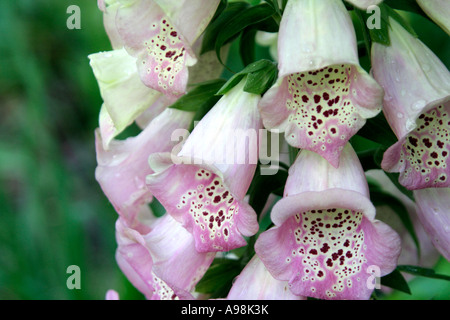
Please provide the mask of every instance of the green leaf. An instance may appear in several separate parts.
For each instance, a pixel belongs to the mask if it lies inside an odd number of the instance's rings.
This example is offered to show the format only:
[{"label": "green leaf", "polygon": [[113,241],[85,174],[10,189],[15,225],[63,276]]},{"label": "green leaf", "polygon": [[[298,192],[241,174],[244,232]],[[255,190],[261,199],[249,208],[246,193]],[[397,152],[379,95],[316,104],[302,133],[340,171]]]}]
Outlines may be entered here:
[{"label": "green leaf", "polygon": [[239,275],[243,268],[242,263],[238,260],[234,260],[223,258],[216,258],[201,280],[200,280],[195,289],[198,292],[207,294],[211,294],[211,298],[222,298],[226,297],[228,293],[231,288],[234,278]]},{"label": "green leaf", "polygon": [[391,273],[383,277],[381,277],[381,284],[388,287],[404,292],[411,295],[411,291],[407,282],[404,278],[402,274],[396,269]]},{"label": "green leaf", "polygon": [[397,268],[399,271],[408,273],[413,275],[425,277],[429,278],[438,279],[449,281],[450,281],[450,276],[446,275],[436,274],[434,270],[417,266],[407,265],[399,265]]},{"label": "green leaf", "polygon": [[206,113],[216,104],[221,97],[217,93],[220,88],[227,82],[223,79],[217,79],[202,83],[201,83],[184,95],[178,99],[175,103],[169,107],[189,112],[196,112],[191,123],[188,130],[192,131],[196,122],[201,120]]},{"label": "green leaf", "polygon": [[257,30],[273,33],[275,33],[279,31],[279,22],[276,21],[278,20],[275,20],[276,15],[274,15],[254,24],[251,27]]},{"label": "green leaf", "polygon": [[[380,28],[368,28],[366,23],[376,12],[368,13],[362,10],[355,8],[355,11],[364,29],[363,33],[365,37],[368,31],[370,38],[371,42],[376,42],[388,46],[390,45],[389,28],[390,30],[390,18],[395,20],[410,33],[415,37],[418,37],[414,30],[411,26],[406,20],[387,4],[386,1],[377,6],[380,10]],[[365,38],[366,44],[369,44],[369,40]]]},{"label": "green leaf", "polygon": [[217,93],[219,95],[224,95],[240,82],[245,76],[246,75],[240,72],[230,78],[220,89]]},{"label": "green leaf", "polygon": [[216,99],[215,95],[221,87],[225,84],[226,80],[222,79],[218,79],[206,82],[197,85],[197,86],[181,97],[173,104],[169,107],[176,109],[184,111],[198,111],[207,100],[213,97]]},{"label": "green leaf", "polygon": [[215,48],[217,56],[220,62],[223,63],[220,56],[220,51],[223,45],[232,39],[238,36],[243,30],[251,25],[258,23],[267,19],[275,13],[273,8],[269,4],[263,3],[256,6],[249,7],[242,10],[230,18],[222,27],[219,31],[215,43]]},{"label": "green leaf", "polygon": [[373,186],[373,184],[369,184],[370,188],[370,198],[372,202],[375,206],[380,205],[386,205],[390,207],[397,215],[408,232],[411,236],[416,246],[418,252],[418,256],[420,256],[420,244],[417,236],[412,222],[409,214],[406,208],[400,200],[393,196],[389,194],[385,193],[380,190],[376,190]]},{"label": "green leaf", "polygon": [[421,8],[417,3],[416,0],[384,0],[384,3],[391,7],[391,8],[400,10],[412,12],[420,15],[426,18],[431,21],[431,20],[427,15]]},{"label": "green leaf", "polygon": [[[379,5],[380,10],[381,14],[380,16],[381,20],[381,26],[379,29],[375,28],[369,30],[370,37],[373,42],[375,42],[383,44],[387,46],[390,45],[389,30],[389,15],[387,9],[386,11],[386,6]],[[369,16],[367,13],[365,14],[366,18],[365,20],[366,22]]]},{"label": "green leaf", "polygon": [[[362,33],[364,41],[363,40],[365,47],[365,52],[368,56],[370,60],[371,52],[371,40],[369,31],[366,25],[362,11],[358,9],[359,10],[354,10],[362,28]],[[358,54],[360,58],[364,55],[362,51],[358,45],[359,52],[358,50]]]},{"label": "green leaf", "polygon": [[277,14],[281,17],[282,14],[280,10],[278,0],[263,0],[266,2],[272,7]]},{"label": "green leaf", "polygon": [[[242,2],[232,2],[228,3],[226,7],[218,16],[215,20],[213,20],[205,30],[202,42],[201,54],[215,49],[215,45],[218,35],[223,28],[225,28],[231,18],[232,18],[244,10],[249,7],[249,4],[241,1]],[[231,38],[228,40],[232,40]]]},{"label": "green leaf", "polygon": [[385,4],[383,4],[383,6],[387,12],[388,17],[392,18],[397,21],[400,25],[408,31],[412,36],[417,37],[417,35],[411,25],[397,12],[389,6]]},{"label": "green leaf", "polygon": [[255,37],[257,30],[253,28],[249,27],[242,32],[242,33],[239,44],[239,51],[241,59],[242,59],[243,65],[247,65],[254,62],[255,60]]},{"label": "green leaf", "polygon": [[244,91],[252,93],[261,95],[265,93],[273,84],[277,78],[277,66],[273,62],[268,60],[263,59],[250,64],[241,71],[229,79],[220,89],[217,94],[225,94],[241,81],[245,76],[248,76],[244,89]]},{"label": "green leaf", "polygon": [[278,72],[277,68],[275,64],[271,64],[263,69],[249,74],[246,83],[244,87],[244,91],[251,93],[263,95],[273,84],[277,78]]}]

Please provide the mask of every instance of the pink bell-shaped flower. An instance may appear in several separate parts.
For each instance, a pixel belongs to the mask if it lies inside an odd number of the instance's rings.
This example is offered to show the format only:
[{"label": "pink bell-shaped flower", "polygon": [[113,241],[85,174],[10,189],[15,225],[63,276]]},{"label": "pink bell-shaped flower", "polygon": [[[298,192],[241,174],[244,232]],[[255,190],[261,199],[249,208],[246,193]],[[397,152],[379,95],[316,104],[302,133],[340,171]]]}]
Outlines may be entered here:
[{"label": "pink bell-shaped flower", "polygon": [[417,206],[417,215],[422,225],[432,241],[437,250],[448,260],[450,260],[450,188],[427,188],[425,189],[415,190],[414,195]]},{"label": "pink bell-shaped flower", "polygon": [[372,57],[373,74],[375,78],[385,90],[384,105],[383,111],[392,129],[399,140],[385,152],[381,166],[387,172],[400,172],[399,182],[408,189],[413,190],[434,187],[450,187],[450,73],[442,62],[418,39],[413,36],[394,20],[390,18],[390,45],[386,46],[378,43],[373,43]]},{"label": "pink bell-shaped flower", "polygon": [[167,154],[155,154],[150,157],[149,163],[155,173],[147,177],[147,187],[174,218],[182,223],[195,236],[197,249],[201,252],[214,251],[226,251],[246,245],[244,237],[254,235],[258,229],[256,214],[244,199],[255,172],[258,159],[258,131],[262,126],[257,106],[260,96],[243,91],[245,79],[221,98],[205,117],[199,122],[185,142],[177,156]]},{"label": "pink bell-shaped flower", "polygon": [[228,300],[305,300],[306,298],[294,295],[289,289],[287,281],[280,281],[274,278],[267,270],[256,254],[248,263],[237,278],[234,280],[233,285],[227,297]]},{"label": "pink bell-shaped flower", "polygon": [[120,217],[116,223],[116,235],[118,246],[116,253],[116,258],[118,265],[133,285],[149,299],[156,300],[195,299],[190,293],[209,267],[214,258],[214,253],[199,253],[195,249],[193,236],[168,214],[158,219],[150,225],[150,231],[144,235],[127,226],[126,222]]},{"label": "pink bell-shaped flower", "polygon": [[336,168],[339,164],[339,156],[346,143],[365,123],[365,119],[376,116],[381,110],[383,90],[367,72],[360,67],[358,57],[355,32],[350,16],[341,0],[292,0],[287,3],[281,22],[278,39],[278,48],[279,72],[277,82],[263,97],[259,105],[264,125],[269,129],[278,129],[285,133],[285,137],[289,144],[295,147],[313,151],[324,157]]},{"label": "pink bell-shaped flower", "polygon": [[137,65],[142,82],[147,86],[172,98],[177,98],[185,93],[188,80],[188,67],[198,62],[192,47],[196,40],[205,29],[212,18],[219,4],[219,0],[210,0],[206,1],[198,0],[174,1],[148,0],[123,0],[117,11],[115,22],[117,31],[121,38],[127,51],[133,56],[137,58]]},{"label": "pink bell-shaped flower", "polygon": [[97,129],[96,134],[96,143],[97,161],[98,165],[95,172],[96,178],[105,194],[120,216],[124,217],[128,223],[132,226],[142,206],[149,203],[152,199],[152,195],[146,186],[145,179],[148,174],[153,173],[148,164],[148,158],[152,153],[161,152],[169,152],[177,144],[172,139],[172,135],[175,130],[180,129],[187,128],[190,124],[193,118],[193,113],[172,109],[167,109],[147,125],[147,127],[138,135],[124,140],[113,140],[109,145],[109,149],[105,150],[103,145],[102,137]]},{"label": "pink bell-shaped flower", "polygon": [[296,295],[313,297],[323,299],[368,299],[374,289],[371,282],[373,269],[379,271],[378,276],[386,275],[395,269],[401,248],[399,236],[387,225],[375,219],[375,209],[369,198],[368,187],[363,170],[356,154],[348,143],[342,152],[339,168],[335,168],[314,152],[302,150],[290,169],[283,197],[272,209],[271,218],[276,226],[260,234],[256,243],[255,248],[257,254],[271,274],[278,280],[288,281],[290,289]]}]

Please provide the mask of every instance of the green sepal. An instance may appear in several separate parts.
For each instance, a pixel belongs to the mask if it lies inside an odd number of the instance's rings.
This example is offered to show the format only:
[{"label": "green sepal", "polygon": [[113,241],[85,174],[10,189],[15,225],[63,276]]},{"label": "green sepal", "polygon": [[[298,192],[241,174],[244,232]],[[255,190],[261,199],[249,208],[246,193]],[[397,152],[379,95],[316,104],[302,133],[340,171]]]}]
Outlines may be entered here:
[{"label": "green sepal", "polygon": [[188,129],[189,131],[193,130],[195,122],[200,121],[207,112],[217,103],[220,98],[217,94],[219,90],[227,81],[223,79],[217,79],[209,81],[198,84],[191,90],[181,97],[173,104],[169,107],[176,109],[189,112],[195,112],[194,117]]},{"label": "green sepal", "polygon": [[217,94],[221,95],[225,94],[241,81],[246,75],[247,77],[246,82],[244,87],[244,91],[250,93],[262,95],[273,85],[277,78],[278,72],[277,65],[271,61],[263,59],[250,64],[241,71],[230,78],[218,92]]},{"label": "green sepal", "polygon": [[219,61],[223,64],[220,54],[221,49],[224,44],[239,36],[241,32],[250,26],[260,23],[266,20],[271,18],[275,13],[274,9],[266,3],[264,3],[257,5],[244,8],[231,17],[221,25],[216,37],[214,47]]},{"label": "green sepal", "polygon": [[403,276],[399,271],[400,270],[396,269],[393,272],[383,277],[381,277],[381,285],[409,294],[411,294],[411,291],[407,282]]},{"label": "green sepal", "polygon": [[399,265],[397,268],[399,271],[408,273],[413,275],[425,277],[435,279],[450,281],[450,276],[446,275],[438,274],[436,274],[434,270],[417,266],[407,265]]}]

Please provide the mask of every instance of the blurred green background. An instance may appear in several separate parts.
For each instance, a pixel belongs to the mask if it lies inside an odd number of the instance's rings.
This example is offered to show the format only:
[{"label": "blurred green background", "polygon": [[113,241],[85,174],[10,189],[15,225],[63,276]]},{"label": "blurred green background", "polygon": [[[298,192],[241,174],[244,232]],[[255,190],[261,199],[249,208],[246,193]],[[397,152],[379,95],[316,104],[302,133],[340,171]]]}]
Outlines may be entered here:
[{"label": "blurred green background", "polygon": [[[94,177],[95,165],[94,130],[98,124],[98,115],[102,102],[97,84],[89,65],[88,54],[111,49],[103,27],[102,16],[94,0],[67,1],[63,0],[6,0],[0,2],[0,184],[0,299],[103,299],[107,290],[113,288],[121,292],[122,297],[139,297],[117,267],[114,256],[116,246],[115,242],[114,225],[117,215],[103,194]],[[81,290],[70,290],[66,288],[67,268],[72,264],[81,268]],[[67,6],[77,4],[81,10],[81,30],[69,30],[65,25],[70,14],[66,14]]]},{"label": "blurred green background", "polygon": [[[0,241],[0,299],[103,299],[107,290],[112,288],[118,291],[122,299],[138,299],[142,297],[129,283],[117,267],[114,256],[116,248],[114,226],[117,215],[98,185],[94,177],[95,165],[94,130],[98,124],[98,115],[102,102],[97,84],[91,70],[87,56],[94,52],[110,50],[110,45],[103,28],[102,16],[95,0],[1,0],[0,5]],[[426,19],[413,15],[413,24],[422,40],[449,66],[450,62],[450,45],[447,35]],[[401,299],[447,299],[450,289],[448,282],[418,278],[411,282],[412,296],[395,293],[390,297]],[[74,4],[81,8],[81,30],[70,30],[66,28],[67,7]],[[66,285],[67,269],[72,264],[81,268],[81,290],[69,290]],[[437,272],[450,275],[449,263],[441,259]],[[230,65],[239,68],[239,63]]]}]

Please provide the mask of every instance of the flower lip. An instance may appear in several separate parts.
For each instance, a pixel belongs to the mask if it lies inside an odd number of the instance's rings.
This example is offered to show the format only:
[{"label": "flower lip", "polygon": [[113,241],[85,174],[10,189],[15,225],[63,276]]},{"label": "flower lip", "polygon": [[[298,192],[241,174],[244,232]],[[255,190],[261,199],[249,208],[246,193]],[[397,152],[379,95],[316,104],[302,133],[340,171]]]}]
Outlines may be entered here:
[{"label": "flower lip", "polygon": [[272,210],[271,217],[275,225],[280,226],[289,218],[301,212],[304,212],[312,210],[320,210],[332,208],[343,208],[360,212],[371,221],[375,219],[375,208],[369,199],[361,193],[354,191],[336,188],[318,191],[305,192],[298,194],[288,196],[283,198],[276,203]]},{"label": "flower lip", "polygon": [[357,192],[334,188],[319,192],[307,192],[285,197],[276,204],[272,211],[272,220],[275,226],[260,235],[255,245],[255,251],[271,274],[278,280],[289,281],[290,290],[297,295],[309,296],[321,299],[368,299],[373,289],[366,285],[370,278],[369,267],[377,266],[382,277],[395,269],[400,251],[400,238],[388,225],[374,219],[375,209],[367,197]]},{"label": "flower lip", "polygon": [[246,244],[244,236],[250,236],[255,234],[259,228],[254,210],[243,200],[243,195],[237,195],[223,179],[221,171],[212,166],[205,164],[174,164],[169,153],[151,155],[149,161],[155,173],[147,176],[147,185],[156,198],[161,202],[168,212],[188,230],[194,235],[197,252],[228,251]]},{"label": "flower lip", "polygon": [[449,136],[450,110],[450,103],[447,101],[447,105],[441,104],[431,109],[425,108],[423,112],[416,118],[415,127],[402,137],[384,153],[383,159],[381,165],[384,170],[390,172],[400,172],[399,181],[402,185],[411,190],[433,187],[450,187],[450,140]]},{"label": "flower lip", "polygon": [[449,187],[450,164],[448,154],[450,150],[448,139],[448,116],[450,112],[450,73],[440,59],[422,42],[407,31],[394,19],[390,18],[390,47],[374,43],[372,50],[372,60],[373,74],[375,78],[385,90],[383,111],[390,126],[398,139],[384,154],[381,165],[384,170],[390,172],[402,172],[398,180],[402,185],[411,190],[432,187]]},{"label": "flower lip", "polygon": [[255,245],[256,252],[267,268],[276,279],[289,281],[290,290],[297,295],[309,296],[321,299],[368,299],[373,290],[367,284],[372,277],[369,271],[371,267],[376,267],[379,271],[380,277],[394,271],[401,250],[400,239],[394,230],[380,221],[368,219],[364,212],[352,210],[340,207],[332,207],[327,209],[301,211],[287,219],[283,223],[272,228],[260,235]]},{"label": "flower lip", "polygon": [[192,158],[193,157],[175,155],[166,151],[161,153],[154,153],[149,156],[148,160],[150,168],[155,172],[147,176],[148,183],[152,178],[152,177],[157,175],[161,172],[176,164],[190,165],[198,167],[198,168],[207,170],[218,176],[223,182],[224,176],[222,172],[213,164],[205,163],[202,159]]},{"label": "flower lip", "polygon": [[276,128],[285,132],[285,137],[289,144],[296,147],[313,151],[319,154],[329,161],[333,166],[338,167],[340,152],[347,142],[365,123],[365,119],[375,116],[381,109],[382,90],[367,73],[360,73],[359,68],[345,64],[333,65],[312,71],[291,74],[284,78],[280,78],[275,86],[270,89],[259,103],[259,107],[265,126],[270,129]]},{"label": "flower lip", "polygon": [[175,99],[185,94],[188,81],[188,68],[196,64],[197,60],[193,47],[196,40],[205,29],[207,25],[212,18],[220,0],[200,1],[175,1],[135,0],[122,3],[118,9],[115,18],[115,24],[117,32],[124,44],[125,49],[133,56],[137,58],[137,66],[141,80],[147,86]]},{"label": "flower lip", "polygon": [[175,99],[185,93],[188,77],[188,72],[187,67],[194,65],[198,61],[190,45],[178,28],[167,16],[155,1],[144,1],[140,0],[134,1],[132,5],[123,5],[118,9],[115,21],[118,32],[124,43],[125,48],[129,54],[137,58],[137,66],[141,80],[147,86]]},{"label": "flower lip", "polygon": [[422,42],[407,31],[394,19],[389,19],[391,46],[374,43],[371,54],[373,76],[385,91],[383,112],[393,131],[398,139],[404,138],[410,132],[416,128],[416,120],[419,115],[449,101],[450,97],[450,74],[446,67],[432,51]]},{"label": "flower lip", "polygon": [[[436,99],[427,101],[423,100],[418,100],[412,105],[412,109],[406,112],[408,116],[405,116],[403,112],[394,114],[395,109],[391,110],[387,110],[387,108],[383,108],[383,112],[385,116],[388,120],[390,124],[393,131],[399,141],[406,138],[410,133],[417,129],[418,125],[417,123],[420,115],[428,112],[441,105],[447,105],[450,101],[450,90],[448,95],[441,98]],[[386,96],[384,99],[386,100]]]}]

